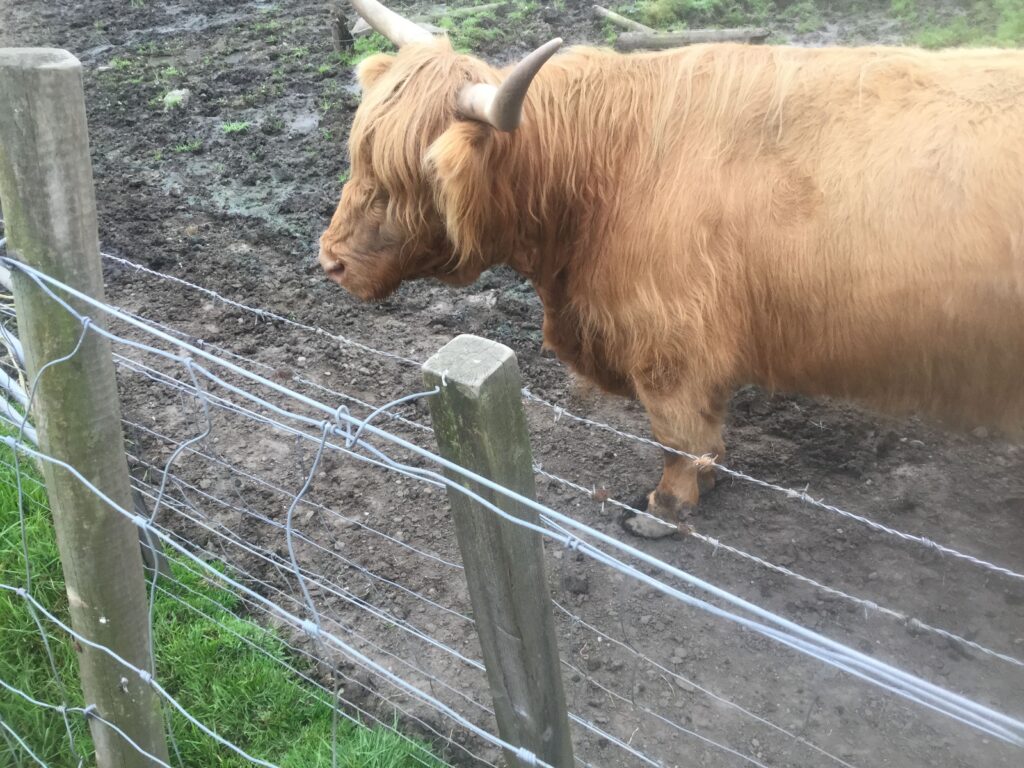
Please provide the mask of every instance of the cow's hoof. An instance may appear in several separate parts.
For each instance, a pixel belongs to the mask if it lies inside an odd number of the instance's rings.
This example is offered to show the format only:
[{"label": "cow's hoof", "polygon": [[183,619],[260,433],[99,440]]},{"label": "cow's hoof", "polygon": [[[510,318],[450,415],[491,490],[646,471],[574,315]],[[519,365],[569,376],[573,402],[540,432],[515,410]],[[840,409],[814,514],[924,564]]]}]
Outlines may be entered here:
[{"label": "cow's hoof", "polygon": [[[679,533],[681,529],[679,524],[665,519],[659,514],[662,510],[658,509],[657,500],[654,492],[634,506],[645,514],[638,514],[626,511],[620,519],[620,525],[628,532],[639,537],[650,539],[660,539]],[[674,510],[665,516],[678,520],[680,516],[678,511]]]}]

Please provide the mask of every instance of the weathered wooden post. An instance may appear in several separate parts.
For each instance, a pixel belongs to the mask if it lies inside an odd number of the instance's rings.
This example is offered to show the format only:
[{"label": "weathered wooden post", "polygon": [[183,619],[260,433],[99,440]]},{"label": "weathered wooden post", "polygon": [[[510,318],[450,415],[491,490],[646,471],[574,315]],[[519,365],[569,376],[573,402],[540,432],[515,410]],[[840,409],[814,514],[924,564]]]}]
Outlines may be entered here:
[{"label": "weathered wooden post", "polygon": [[[448,493],[494,705],[499,733],[506,742],[528,749],[549,765],[567,768],[574,763],[555,632],[540,535],[504,519],[452,488]],[[463,334],[453,340],[424,364],[424,377],[429,387],[440,386],[440,394],[430,399],[433,425],[441,454],[450,461],[532,499],[535,489],[529,438],[521,403],[519,371],[514,353],[502,344]],[[537,524],[536,512],[448,471],[448,476],[513,516]],[[514,754],[509,754],[510,765],[521,765]]]},{"label": "weathered wooden post", "polygon": [[[53,49],[0,49],[0,196],[5,218],[8,254],[96,298],[104,297],[81,65],[69,52]],[[110,508],[66,471],[44,462],[44,472],[64,574],[73,628],[80,634],[111,650],[141,669],[150,669],[148,612],[138,533],[131,521]],[[72,465],[125,510],[133,507],[113,364],[108,342],[89,332],[75,357],[47,369],[39,381],[32,413],[42,452]],[[166,762],[167,750],[157,697],[150,686],[102,652],[83,646],[78,656],[85,702],[96,705],[99,714],[122,729],[139,747]],[[81,323],[54,303],[29,277],[14,268],[13,277],[18,326],[30,381],[46,363],[72,352],[82,332]],[[99,768],[151,768],[153,763],[101,722],[90,722]],[[104,320],[78,303],[77,309],[100,325]]]}]

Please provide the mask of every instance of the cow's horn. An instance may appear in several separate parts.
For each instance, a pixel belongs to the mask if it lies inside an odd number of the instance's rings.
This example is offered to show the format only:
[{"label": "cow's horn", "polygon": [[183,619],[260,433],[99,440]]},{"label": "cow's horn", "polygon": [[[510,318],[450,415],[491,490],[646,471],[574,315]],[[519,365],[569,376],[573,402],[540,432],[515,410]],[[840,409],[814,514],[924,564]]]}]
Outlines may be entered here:
[{"label": "cow's horn", "polygon": [[400,48],[407,44],[429,42],[433,39],[433,35],[423,28],[386,7],[376,0],[351,0],[353,6],[359,15],[375,30],[390,40],[395,46]]},{"label": "cow's horn", "polygon": [[555,38],[534,51],[523,59],[519,63],[499,86],[478,83],[465,86],[459,94],[458,105],[461,112],[467,117],[491,124],[500,131],[513,132],[520,124],[523,103],[532,80],[540,69],[562,44],[562,38]]}]

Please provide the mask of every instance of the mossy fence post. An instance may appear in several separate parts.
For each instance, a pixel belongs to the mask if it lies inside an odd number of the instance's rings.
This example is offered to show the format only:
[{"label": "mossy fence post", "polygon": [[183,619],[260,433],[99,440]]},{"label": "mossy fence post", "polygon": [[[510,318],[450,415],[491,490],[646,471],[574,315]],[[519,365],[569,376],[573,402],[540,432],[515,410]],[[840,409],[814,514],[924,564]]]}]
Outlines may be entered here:
[{"label": "mossy fence post", "polygon": [[[547,764],[561,768],[573,766],[572,747],[552,611],[540,534],[504,519],[451,487],[448,493],[500,735],[506,742],[528,750]],[[528,431],[522,407],[520,377],[515,354],[504,345],[467,334],[453,339],[423,365],[424,379],[429,387],[440,387],[440,393],[430,399],[433,426],[441,454],[450,461],[533,500],[536,494]],[[449,471],[446,475],[516,518],[539,525],[537,512]],[[512,753],[506,755],[510,765],[524,767],[529,764]]]},{"label": "mossy fence post", "polygon": [[[0,200],[4,213],[9,255],[95,298],[104,299],[94,191],[80,61],[64,50],[0,48]],[[148,610],[138,532],[132,521],[111,509],[65,470],[44,462],[43,469],[64,573],[72,626],[80,635],[111,650],[140,669],[150,670]],[[110,343],[90,331],[75,356],[46,370],[39,380],[32,412],[41,451],[74,467],[125,510],[133,506]],[[167,763],[167,748],[156,692],[105,653],[83,645],[78,655],[84,701],[151,755]],[[30,382],[45,363],[71,353],[82,334],[82,324],[54,302],[25,274],[15,268],[12,273],[19,332]],[[149,768],[155,764],[108,727],[92,718],[90,724],[98,768]],[[79,302],[67,300],[98,325],[104,320]]]}]

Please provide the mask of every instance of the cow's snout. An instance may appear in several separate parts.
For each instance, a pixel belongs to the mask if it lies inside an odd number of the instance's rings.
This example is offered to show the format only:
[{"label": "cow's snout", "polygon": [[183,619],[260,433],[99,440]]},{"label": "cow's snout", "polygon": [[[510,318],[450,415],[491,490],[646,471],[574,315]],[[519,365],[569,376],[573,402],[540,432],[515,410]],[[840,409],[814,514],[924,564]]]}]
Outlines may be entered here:
[{"label": "cow's snout", "polygon": [[336,282],[340,283],[346,269],[346,263],[344,259],[332,249],[321,243],[319,254],[319,262],[327,277]]}]

